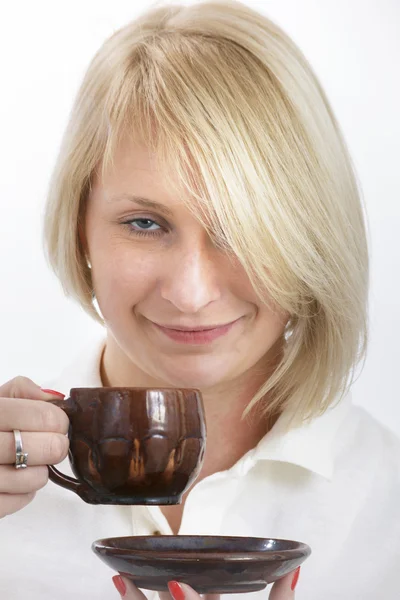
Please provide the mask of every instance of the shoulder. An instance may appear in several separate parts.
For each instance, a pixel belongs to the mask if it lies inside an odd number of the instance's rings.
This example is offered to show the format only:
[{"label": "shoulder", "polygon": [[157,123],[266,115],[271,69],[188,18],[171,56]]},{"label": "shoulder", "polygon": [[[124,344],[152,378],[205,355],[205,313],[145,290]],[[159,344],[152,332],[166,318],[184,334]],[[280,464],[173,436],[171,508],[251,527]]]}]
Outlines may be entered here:
[{"label": "shoulder", "polygon": [[104,349],[106,339],[102,331],[98,335],[94,335],[86,344],[77,351],[74,357],[67,360],[64,369],[55,377],[48,381],[42,387],[59,391],[68,394],[71,388],[78,387],[102,387],[100,372],[101,359]]},{"label": "shoulder", "polygon": [[373,441],[376,445],[374,450],[380,450],[384,452],[392,452],[398,455],[400,452],[400,438],[397,434],[382,423],[364,408],[358,405],[353,404],[350,410],[350,414],[353,418],[356,428],[356,432],[359,438],[369,443]]},{"label": "shoulder", "polygon": [[400,438],[393,431],[383,424],[365,409],[359,405],[351,404],[347,415],[337,433],[337,460],[342,461],[347,461],[355,467],[367,471],[372,477],[389,480],[400,489]]}]

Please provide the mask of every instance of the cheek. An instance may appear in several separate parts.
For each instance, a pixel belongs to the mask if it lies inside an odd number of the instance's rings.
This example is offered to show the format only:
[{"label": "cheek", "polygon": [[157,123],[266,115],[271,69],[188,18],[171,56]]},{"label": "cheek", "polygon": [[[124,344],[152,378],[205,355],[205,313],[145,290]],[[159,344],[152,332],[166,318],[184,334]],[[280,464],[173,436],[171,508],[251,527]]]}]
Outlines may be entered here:
[{"label": "cheek", "polygon": [[279,306],[268,294],[261,299],[255,290],[249,277],[246,273],[242,266],[236,270],[237,277],[235,284],[239,296],[243,298],[248,302],[252,303],[257,308],[258,318],[273,329],[277,331],[284,329],[290,317],[290,314]]},{"label": "cheek", "polygon": [[[261,306],[259,312],[259,324],[260,326],[259,331],[264,332],[264,338],[268,345],[274,344],[277,340],[283,336],[287,324],[289,320],[290,316],[286,311],[282,311],[280,308],[272,306],[271,307]],[[260,343],[262,343],[263,336],[261,336]]]},{"label": "cheek", "polygon": [[148,254],[144,256],[141,252],[136,251],[126,244],[116,242],[105,251],[106,245],[101,246],[92,263],[93,284],[96,297],[103,314],[114,307],[119,307],[128,302],[130,307],[140,301],[143,297],[147,296],[156,285],[158,280],[157,261]]}]

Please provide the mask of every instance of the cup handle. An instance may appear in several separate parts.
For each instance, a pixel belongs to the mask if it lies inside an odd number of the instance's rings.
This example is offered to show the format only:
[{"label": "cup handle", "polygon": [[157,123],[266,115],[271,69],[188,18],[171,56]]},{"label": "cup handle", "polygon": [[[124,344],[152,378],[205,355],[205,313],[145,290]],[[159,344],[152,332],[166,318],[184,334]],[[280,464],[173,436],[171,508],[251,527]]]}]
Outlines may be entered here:
[{"label": "cup handle", "polygon": [[74,478],[64,474],[57,469],[53,465],[48,465],[48,471],[50,480],[64,488],[74,492],[81,496],[82,489],[86,490],[86,486]]},{"label": "cup handle", "polygon": [[[82,494],[89,491],[88,487],[83,483],[74,478],[64,474],[57,469],[53,465],[48,465],[49,479],[58,485],[77,494],[82,497]],[[69,418],[77,409],[77,403],[71,398],[60,400],[48,400],[46,401],[62,409],[67,415]]]}]

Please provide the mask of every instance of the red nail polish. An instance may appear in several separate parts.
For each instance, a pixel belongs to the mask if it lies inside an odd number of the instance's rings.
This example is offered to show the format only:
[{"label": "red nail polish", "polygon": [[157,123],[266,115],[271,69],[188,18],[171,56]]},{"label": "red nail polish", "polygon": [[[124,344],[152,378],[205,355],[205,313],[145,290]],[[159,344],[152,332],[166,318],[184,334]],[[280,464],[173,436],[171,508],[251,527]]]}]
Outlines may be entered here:
[{"label": "red nail polish", "polygon": [[41,392],[42,391],[49,394],[56,395],[61,396],[59,397],[65,398],[65,395],[61,393],[54,390],[46,389],[41,388]]},{"label": "red nail polish", "polygon": [[293,592],[297,584],[299,577],[300,572],[300,568],[299,566],[296,570],[294,575],[293,578],[291,586],[291,589]]},{"label": "red nail polish", "polygon": [[170,593],[174,599],[175,600],[185,600],[185,594],[183,589],[181,585],[176,581],[170,581],[169,583],[168,581],[168,586]]},{"label": "red nail polish", "polygon": [[117,575],[112,578],[112,579],[115,586],[121,597],[124,597],[126,593],[126,587],[124,582],[121,577],[122,576]]}]

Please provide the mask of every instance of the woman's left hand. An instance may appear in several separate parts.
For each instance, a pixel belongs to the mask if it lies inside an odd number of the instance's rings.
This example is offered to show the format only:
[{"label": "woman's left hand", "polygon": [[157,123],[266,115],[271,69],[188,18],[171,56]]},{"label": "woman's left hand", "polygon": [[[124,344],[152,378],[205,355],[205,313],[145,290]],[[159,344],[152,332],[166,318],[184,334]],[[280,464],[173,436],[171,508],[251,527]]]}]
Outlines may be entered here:
[{"label": "woman's left hand", "polygon": [[[201,596],[188,585],[176,582],[169,582],[170,593],[161,591],[159,594],[160,600],[197,600],[220,600],[219,594],[205,594]],[[268,600],[294,600],[295,596],[295,588],[299,575],[300,567],[274,583],[268,596]],[[123,600],[147,600],[145,594],[140,590],[129,580],[120,576],[113,577],[114,584]]]}]

